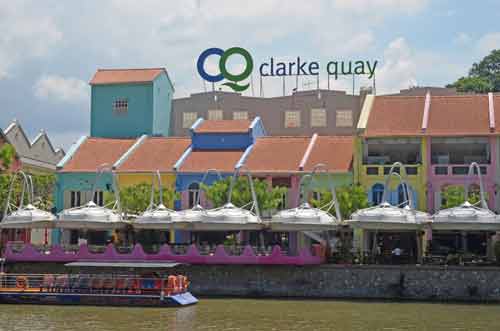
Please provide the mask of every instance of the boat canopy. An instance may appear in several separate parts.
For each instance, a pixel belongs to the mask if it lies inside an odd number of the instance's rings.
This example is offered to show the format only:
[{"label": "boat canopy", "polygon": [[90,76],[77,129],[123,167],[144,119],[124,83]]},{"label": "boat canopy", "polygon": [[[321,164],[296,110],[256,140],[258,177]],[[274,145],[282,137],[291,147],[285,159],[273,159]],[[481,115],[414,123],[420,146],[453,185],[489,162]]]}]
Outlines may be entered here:
[{"label": "boat canopy", "polygon": [[93,187],[91,197],[94,197],[99,179],[102,173],[106,171],[111,172],[112,176],[112,189],[115,196],[115,200],[109,204],[113,206],[110,209],[105,206],[99,206],[92,200],[81,206],[64,210],[59,213],[56,222],[56,227],[66,229],[99,230],[103,231],[123,228],[129,223],[122,218],[122,217],[119,193],[115,174],[107,165],[102,165],[97,169],[96,178]]},{"label": "boat canopy", "polygon": [[473,176],[473,171],[475,168],[479,179],[480,189],[480,201],[477,203],[481,205],[479,207],[472,204],[468,201],[468,184],[465,185],[464,202],[459,206],[438,211],[433,217],[432,225],[432,229],[437,230],[473,230],[496,231],[500,231],[500,220],[499,216],[489,209],[485,198],[484,189],[482,178],[479,165],[474,162],[469,165],[468,180]]},{"label": "boat canopy", "polygon": [[[386,179],[381,204],[376,206],[359,210],[353,213],[349,222],[352,227],[373,230],[416,230],[422,227],[423,223],[429,220],[430,216],[427,213],[416,210],[411,207],[413,202],[412,196],[407,184],[403,177],[393,169],[397,166],[406,176],[405,168],[400,162],[396,162],[391,167]],[[391,205],[388,201],[388,188],[392,177],[397,177],[404,188],[405,201],[397,206]]]},{"label": "boat canopy", "polygon": [[[153,176],[151,192],[151,198],[149,206],[146,211],[137,217],[132,223],[134,228],[139,229],[161,230],[172,229],[176,229],[175,224],[174,217],[177,212],[166,207],[163,202],[163,191],[160,173],[158,169]],[[155,204],[154,196],[155,194],[155,188],[154,186],[155,178],[157,179],[159,191],[159,203]]]},{"label": "boat canopy", "polygon": [[[336,230],[341,221],[341,216],[338,201],[337,202],[335,187],[330,173],[323,164],[318,164],[313,169],[311,173],[303,176],[299,184],[301,191],[302,201],[297,208],[283,210],[272,216],[271,221],[267,223],[270,230],[278,232],[295,231],[319,231]],[[333,199],[320,208],[313,208],[307,201],[308,192],[311,190],[311,186],[315,183],[315,177],[319,170],[323,170],[328,177],[329,188]],[[335,207],[336,218],[328,212]],[[309,185],[305,185],[305,180],[309,180]]]},{"label": "boat canopy", "polygon": [[[263,225],[260,217],[260,213],[256,194],[252,178],[248,170],[244,166],[236,168],[231,179],[228,195],[228,200],[226,204],[221,207],[207,210],[203,209],[199,203],[199,195],[197,198],[197,203],[194,208],[181,212],[176,216],[180,218],[178,221],[185,224],[191,231],[230,231],[253,230],[258,230],[262,229]],[[240,175],[243,169],[249,182],[252,200],[249,204],[241,207],[237,207],[231,202],[231,198],[235,182]],[[208,174],[208,171],[203,178],[202,183]],[[248,209],[243,208],[248,207]]]},{"label": "boat canopy", "polygon": [[[0,224],[0,228],[5,229],[29,229],[52,228],[54,225],[55,217],[52,213],[39,209],[34,206],[34,189],[32,177],[26,174],[22,171],[18,171],[12,176],[5,208],[4,211],[4,218]],[[15,181],[21,175],[22,183],[22,188],[19,206],[12,205],[11,198]],[[28,203],[24,206],[25,194],[27,194],[27,199]]]}]

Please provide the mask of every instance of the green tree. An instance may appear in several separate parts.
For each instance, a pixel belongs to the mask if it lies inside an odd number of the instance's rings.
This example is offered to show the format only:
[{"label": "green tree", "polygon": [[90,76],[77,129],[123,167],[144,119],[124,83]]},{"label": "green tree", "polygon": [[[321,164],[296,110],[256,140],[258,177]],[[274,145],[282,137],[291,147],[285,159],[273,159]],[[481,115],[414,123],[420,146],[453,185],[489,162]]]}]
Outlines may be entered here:
[{"label": "green tree", "polygon": [[[122,210],[126,215],[137,215],[145,211],[149,207],[151,196],[151,184],[145,182],[125,187],[120,190],[120,199]],[[178,199],[179,195],[171,189],[163,187],[163,202],[165,206],[172,208],[175,200]],[[115,198],[114,193],[110,192],[105,192],[105,204],[111,203]],[[157,188],[154,193],[156,204],[159,200],[159,191]]]},{"label": "green tree", "polygon": [[15,157],[15,150],[12,145],[5,143],[0,149],[0,157],[1,167],[0,171],[7,171],[10,167]]},{"label": "green tree", "polygon": [[[259,207],[261,211],[269,211],[277,209],[282,206],[283,199],[287,191],[287,187],[276,187],[270,188],[265,180],[253,179],[253,182]],[[215,182],[210,186],[202,184],[202,188],[206,193],[207,199],[212,203],[214,207],[219,207],[224,205],[227,201],[231,178],[227,178]],[[252,200],[250,187],[247,178],[242,176],[238,178],[235,182],[232,193],[231,200],[233,204],[240,207],[249,204]]]},{"label": "green tree", "polygon": [[483,93],[491,91],[496,92],[500,92],[500,48],[492,51],[478,63],[474,63],[471,68],[467,77],[462,77],[452,84],[448,85],[447,87],[455,87],[460,92],[468,92]]},{"label": "green tree", "polygon": [[[465,200],[464,195],[465,195],[465,191],[463,186],[454,185],[450,185],[442,192],[442,196],[443,200],[442,209],[446,209],[456,207],[462,204]],[[468,200],[471,204],[475,204],[480,201],[480,194],[478,190],[469,190],[468,196]],[[488,199],[486,195],[484,199]]]},{"label": "green tree", "polygon": [[[352,213],[360,209],[367,208],[369,205],[366,192],[361,185],[347,185],[345,186],[337,187],[336,190],[337,199],[339,204],[341,215],[343,219],[349,219]],[[310,203],[315,207],[321,207],[325,205],[332,200],[332,193],[328,190],[320,190],[319,193],[319,199],[315,199],[311,198]],[[332,210],[327,210],[331,213],[335,213],[332,205]]]},{"label": "green tree", "polygon": [[492,91],[493,87],[490,82],[486,79],[482,77],[462,77],[455,82],[455,83],[447,85],[447,87],[455,87],[458,92],[486,93]]}]

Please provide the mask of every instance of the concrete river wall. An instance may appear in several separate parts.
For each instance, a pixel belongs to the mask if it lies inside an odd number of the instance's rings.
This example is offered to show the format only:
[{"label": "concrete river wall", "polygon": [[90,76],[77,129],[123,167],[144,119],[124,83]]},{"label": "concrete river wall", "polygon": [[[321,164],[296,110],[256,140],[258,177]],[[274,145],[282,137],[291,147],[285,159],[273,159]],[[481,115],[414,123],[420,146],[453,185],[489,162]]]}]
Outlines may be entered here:
[{"label": "concrete river wall", "polygon": [[[204,296],[269,297],[339,298],[360,299],[400,299],[434,301],[500,302],[500,267],[421,266],[381,266],[377,265],[361,266],[326,265],[312,266],[271,266],[219,265],[181,265],[171,269],[153,270],[162,273],[181,273],[187,275],[191,282],[191,290],[194,294]],[[12,273],[51,273],[78,272],[76,268],[69,269],[62,264],[52,263],[18,263],[6,264],[6,271]],[[125,273],[146,272],[145,269],[108,269],[100,267],[99,269],[87,268],[81,271],[87,273]]]}]

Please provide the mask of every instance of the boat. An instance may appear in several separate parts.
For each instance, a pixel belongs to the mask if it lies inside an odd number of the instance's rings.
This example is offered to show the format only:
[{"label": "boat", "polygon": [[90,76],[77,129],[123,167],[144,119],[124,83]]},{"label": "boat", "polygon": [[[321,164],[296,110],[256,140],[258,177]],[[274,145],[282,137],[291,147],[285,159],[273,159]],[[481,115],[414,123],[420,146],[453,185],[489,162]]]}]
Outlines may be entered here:
[{"label": "boat", "polygon": [[186,276],[179,275],[164,277],[137,277],[126,275],[81,274],[45,274],[41,275],[29,274],[0,274],[0,303],[7,304],[34,304],[67,305],[118,306],[167,307],[181,307],[196,304],[199,300],[188,291],[189,282]]}]

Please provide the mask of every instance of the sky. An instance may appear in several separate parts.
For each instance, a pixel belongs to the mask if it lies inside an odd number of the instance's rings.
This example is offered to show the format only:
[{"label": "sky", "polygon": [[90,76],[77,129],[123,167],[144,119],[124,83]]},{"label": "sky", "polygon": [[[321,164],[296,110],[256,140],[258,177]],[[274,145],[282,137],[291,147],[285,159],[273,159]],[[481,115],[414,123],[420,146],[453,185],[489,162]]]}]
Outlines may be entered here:
[{"label": "sky", "polygon": [[[124,68],[165,67],[175,86],[175,98],[203,91],[205,87],[196,70],[196,61],[199,54],[209,47],[228,48],[238,46],[248,49],[257,65],[272,58],[289,62],[299,56],[303,59],[325,63],[329,61],[378,61],[376,76],[377,94],[393,92],[412,86],[443,86],[466,74],[472,65],[500,45],[500,1],[492,0],[473,1],[463,0],[244,0],[116,0],[56,1],[0,0],[0,126],[5,129],[13,119],[17,119],[32,139],[43,128],[57,147],[67,148],[80,137],[90,132],[90,89],[88,82],[98,68]],[[282,80],[278,78],[265,78],[262,87],[265,97],[282,95]],[[330,80],[331,88],[352,91],[352,79],[341,78],[336,81]],[[316,87],[316,79],[300,77],[298,89]],[[233,72],[237,72],[242,65],[237,56],[228,63]],[[373,83],[361,77],[355,81],[355,90]],[[295,86],[295,77],[285,79],[286,94]],[[215,73],[216,61],[211,57],[206,66],[208,73]],[[323,71],[319,76],[320,88],[327,88],[327,78]],[[259,95],[258,78],[254,71],[254,94]],[[251,88],[243,94],[253,95]]]}]

